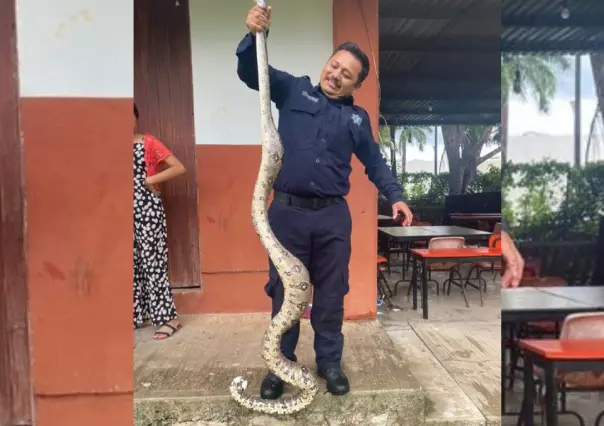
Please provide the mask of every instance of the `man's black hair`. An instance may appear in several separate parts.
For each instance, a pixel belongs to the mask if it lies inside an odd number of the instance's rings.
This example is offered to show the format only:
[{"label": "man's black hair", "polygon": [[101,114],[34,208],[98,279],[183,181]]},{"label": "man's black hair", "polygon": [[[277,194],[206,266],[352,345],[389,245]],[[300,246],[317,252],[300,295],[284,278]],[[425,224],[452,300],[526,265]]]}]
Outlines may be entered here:
[{"label": "man's black hair", "polygon": [[137,120],[138,120],[139,116],[139,112],[137,107],[135,103],[133,103],[134,107],[134,115]]},{"label": "man's black hair", "polygon": [[359,74],[357,84],[360,85],[367,77],[369,73],[370,69],[370,63],[368,58],[364,51],[354,42],[349,41],[340,45],[334,50],[334,54],[338,52],[343,50],[348,52],[352,54],[361,64],[362,68]]}]

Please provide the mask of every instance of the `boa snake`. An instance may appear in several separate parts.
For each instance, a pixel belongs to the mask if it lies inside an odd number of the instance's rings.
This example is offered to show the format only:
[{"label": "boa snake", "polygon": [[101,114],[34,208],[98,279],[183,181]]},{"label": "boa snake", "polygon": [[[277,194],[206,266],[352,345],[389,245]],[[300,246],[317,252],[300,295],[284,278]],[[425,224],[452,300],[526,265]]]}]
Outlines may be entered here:
[{"label": "boa snake", "polygon": [[[272,116],[269,82],[268,57],[265,32],[258,32],[256,38],[259,95],[260,99],[262,156],[259,171],[252,198],[252,222],[259,238],[282,279],[285,295],[283,305],[277,315],[273,318],[264,335],[262,357],[268,368],[284,381],[301,389],[298,394],[273,401],[253,398],[244,394],[248,382],[242,377],[235,378],[230,385],[231,396],[241,405],[252,410],[268,414],[291,414],[299,411],[311,404],[318,391],[317,379],[310,370],[284,357],[280,350],[281,336],[301,318],[310,301],[311,291],[309,273],[303,263],[282,246],[275,236],[268,221],[267,208],[269,193],[282,165],[283,146]],[[255,0],[258,6],[265,7],[265,0]]]}]

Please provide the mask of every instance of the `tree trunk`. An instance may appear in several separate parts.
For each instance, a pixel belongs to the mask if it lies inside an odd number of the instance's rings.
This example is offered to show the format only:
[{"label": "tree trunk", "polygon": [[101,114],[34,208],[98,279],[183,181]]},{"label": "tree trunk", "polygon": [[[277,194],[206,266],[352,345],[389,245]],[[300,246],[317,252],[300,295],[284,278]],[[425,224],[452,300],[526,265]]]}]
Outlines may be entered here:
[{"label": "tree trunk", "polygon": [[601,111],[604,113],[604,53],[591,53],[590,56],[592,68],[598,100],[598,104]]},{"label": "tree trunk", "polygon": [[448,160],[450,179],[450,195],[462,194],[463,184],[464,168],[461,160],[460,149],[462,145],[463,135],[463,126],[451,125],[445,125],[441,128],[443,136],[443,141]]},{"label": "tree trunk", "polygon": [[473,182],[476,177],[477,173],[477,169],[480,150],[473,147],[462,153],[461,163],[462,163],[464,172],[463,175],[461,193],[465,193]]},{"label": "tree trunk", "polygon": [[397,171],[396,158],[396,146],[395,139],[396,127],[394,126],[390,126],[389,131],[392,144],[390,148],[391,158],[391,164],[393,177],[398,181]]},{"label": "tree trunk", "polygon": [[392,174],[395,179],[397,179],[397,175],[396,156],[396,148],[393,146],[391,146],[390,149],[391,162],[391,166]]},{"label": "tree trunk", "polygon": [[407,143],[403,141],[401,144],[401,159],[402,163],[401,168],[403,174],[406,173],[406,153]]},{"label": "tree trunk", "polygon": [[501,163],[502,169],[507,162],[508,135],[509,111],[509,102],[507,97],[501,108],[501,159]]}]

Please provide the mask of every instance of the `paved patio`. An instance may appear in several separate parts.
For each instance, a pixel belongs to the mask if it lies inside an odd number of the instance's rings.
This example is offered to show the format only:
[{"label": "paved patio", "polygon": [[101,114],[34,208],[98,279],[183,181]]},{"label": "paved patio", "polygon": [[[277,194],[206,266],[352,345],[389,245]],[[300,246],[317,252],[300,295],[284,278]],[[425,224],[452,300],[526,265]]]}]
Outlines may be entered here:
[{"label": "paved patio", "polygon": [[[348,398],[336,398],[321,393],[317,398],[315,410],[311,410],[306,418],[276,421],[266,416],[248,418],[246,424],[310,424],[459,425],[467,426],[500,424],[499,372],[500,368],[499,285],[490,282],[484,306],[480,306],[477,290],[467,292],[471,308],[466,308],[459,289],[454,287],[450,296],[436,296],[433,286],[430,292],[430,321],[422,320],[421,311],[413,311],[406,297],[406,284],[400,285],[396,302],[402,308],[399,312],[381,310],[377,321],[347,322],[345,327],[346,343],[343,365],[350,377],[353,390]],[[228,395],[228,382],[236,375],[246,373],[250,379],[250,391],[255,393],[265,368],[260,357],[260,340],[269,317],[264,314],[246,315],[202,315],[182,318],[186,327],[174,338],[160,343],[151,340],[152,328],[135,331],[135,377],[137,425],[152,425],[151,419],[164,416],[163,425],[201,426],[233,424],[233,410],[240,414]],[[313,367],[312,334],[308,321],[304,321],[298,356],[304,364]],[[323,415],[333,409],[334,401],[339,406],[346,405],[352,416],[349,423],[335,423]],[[394,415],[375,401],[387,401],[390,397],[399,415]],[[203,404],[213,405],[214,415],[199,409]],[[424,407],[417,406],[424,396]]]},{"label": "paved patio", "polygon": [[[437,401],[437,410],[430,416],[438,420],[455,419],[461,424],[475,424],[461,421],[467,415],[468,421],[479,412],[489,423],[505,426],[516,425],[516,418],[512,416],[501,417],[500,384],[500,278],[490,282],[491,275],[484,273],[488,286],[485,305],[481,308],[477,290],[469,290],[470,309],[466,308],[460,292],[452,286],[451,296],[437,296],[433,282],[430,288],[430,320],[422,320],[406,300],[407,283],[399,285],[399,296],[395,299],[404,309],[400,312],[386,312],[379,317],[387,332],[412,366],[412,372],[422,385],[431,399]],[[583,418],[587,425],[602,426],[593,424],[597,416],[604,407],[604,392],[570,394],[567,399],[569,409],[578,412]],[[522,395],[522,376],[518,371],[514,391],[506,391],[508,410],[519,411]],[[559,426],[579,426],[576,417],[566,415],[559,418]],[[535,424],[541,424],[541,416],[535,416]],[[393,273],[390,281],[395,282],[399,275]],[[444,277],[440,275],[436,277],[441,284]]]},{"label": "paved patio", "polygon": [[[484,306],[480,306],[479,290],[468,289],[467,294],[470,307],[466,308],[460,288],[453,286],[450,295],[437,295],[435,283],[429,283],[429,320],[422,319],[420,310],[413,311],[407,297],[408,282],[400,284],[395,302],[403,309],[398,312],[380,309],[379,319],[401,353],[411,366],[411,370],[431,399],[436,402],[436,409],[429,417],[430,421],[439,424],[472,425],[500,425],[500,280],[490,281],[491,275],[484,273],[489,288],[484,296]],[[434,274],[435,279],[441,283],[447,278],[444,274]],[[393,271],[389,281],[393,283],[401,276]]]}]

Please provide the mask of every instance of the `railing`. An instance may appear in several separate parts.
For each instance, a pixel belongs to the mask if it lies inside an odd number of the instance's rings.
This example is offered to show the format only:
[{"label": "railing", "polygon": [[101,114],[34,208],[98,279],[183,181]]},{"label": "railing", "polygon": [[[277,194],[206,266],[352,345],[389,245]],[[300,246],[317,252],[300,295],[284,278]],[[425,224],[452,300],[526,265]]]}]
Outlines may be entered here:
[{"label": "railing", "polygon": [[597,243],[593,241],[574,241],[570,242],[539,242],[519,243],[519,249],[525,258],[527,265],[536,265],[540,276],[554,276],[561,277],[567,280],[569,286],[576,285],[592,285],[597,256],[596,251]]}]

